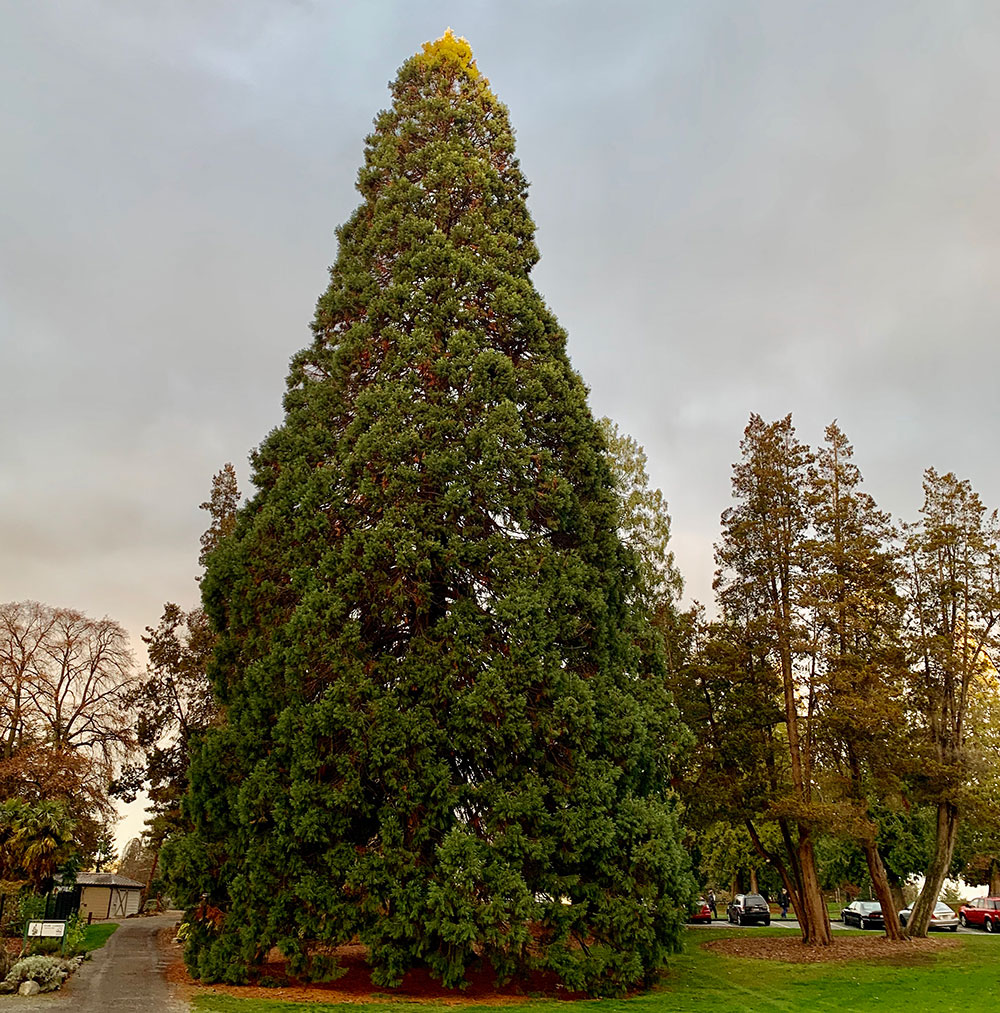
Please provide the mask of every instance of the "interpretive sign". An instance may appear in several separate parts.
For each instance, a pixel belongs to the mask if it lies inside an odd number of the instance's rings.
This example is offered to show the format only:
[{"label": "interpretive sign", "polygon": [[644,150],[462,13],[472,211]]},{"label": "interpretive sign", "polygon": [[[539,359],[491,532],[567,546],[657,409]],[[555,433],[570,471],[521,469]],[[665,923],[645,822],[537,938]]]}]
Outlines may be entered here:
[{"label": "interpretive sign", "polygon": [[45,939],[58,939],[60,943],[60,951],[64,950],[67,920],[31,920],[26,923],[24,939],[25,946],[30,939],[38,940]]}]

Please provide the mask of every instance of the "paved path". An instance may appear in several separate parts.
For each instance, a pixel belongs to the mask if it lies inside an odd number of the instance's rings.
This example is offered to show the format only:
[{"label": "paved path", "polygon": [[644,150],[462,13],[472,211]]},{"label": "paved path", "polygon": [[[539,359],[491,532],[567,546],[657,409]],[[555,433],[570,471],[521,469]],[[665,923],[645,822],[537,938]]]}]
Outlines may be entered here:
[{"label": "paved path", "polygon": [[120,1013],[187,1013],[189,1003],[172,998],[164,973],[168,958],[157,946],[157,934],[161,929],[175,925],[181,916],[177,913],[151,917],[122,920],[107,944],[92,955],[59,991],[33,997],[0,997],[0,1012],[5,1013]]},{"label": "paved path", "polygon": [[[733,929],[738,927],[729,923],[724,916],[706,925],[705,923],[689,924],[689,928]],[[983,936],[987,935],[982,929],[966,928],[960,926],[955,933],[934,931],[931,935],[932,939],[941,936],[972,934]],[[799,923],[794,918],[783,919],[772,916],[771,927],[780,927],[800,931]],[[840,920],[831,920],[830,925],[833,930],[856,930],[854,926],[845,926]],[[881,930],[872,929],[866,931],[869,935],[877,936],[883,934]],[[757,926],[742,926],[741,930],[752,932]],[[993,938],[1000,939],[1000,934],[994,934]]]}]

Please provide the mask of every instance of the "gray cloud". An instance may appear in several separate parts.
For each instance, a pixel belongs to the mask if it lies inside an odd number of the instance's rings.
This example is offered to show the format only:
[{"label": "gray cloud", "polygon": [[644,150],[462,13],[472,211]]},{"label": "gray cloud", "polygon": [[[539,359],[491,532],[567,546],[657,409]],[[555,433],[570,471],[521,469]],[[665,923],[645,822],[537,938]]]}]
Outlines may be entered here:
[{"label": "gray cloud", "polygon": [[1000,503],[1000,484],[991,454],[998,427],[990,383],[1000,367],[1000,197],[997,190],[1000,14],[992,4],[889,3],[426,3],[57,4],[6,4],[0,51],[0,137],[0,426],[4,435],[0,476],[0,598],[34,597],[120,618],[137,638],[167,598],[193,604],[200,512],[213,471],[233,459],[246,483],[246,454],[278,420],[287,358],[308,340],[308,320],[336,251],[333,231],[358,202],[353,186],[365,135],[399,63],[449,24],[472,42],[480,66],[511,110],[543,255],[535,281],[569,332],[573,360],[591,386],[594,411],[614,417],[648,448],[653,478],[671,502],[677,551],[692,595],[709,596],[712,548],[743,426],[751,410],[772,418],[793,411],[802,437],[813,443],[835,416],[851,437],[873,493],[889,509],[912,516],[919,505],[921,471],[930,464],[970,477],[990,505]]}]

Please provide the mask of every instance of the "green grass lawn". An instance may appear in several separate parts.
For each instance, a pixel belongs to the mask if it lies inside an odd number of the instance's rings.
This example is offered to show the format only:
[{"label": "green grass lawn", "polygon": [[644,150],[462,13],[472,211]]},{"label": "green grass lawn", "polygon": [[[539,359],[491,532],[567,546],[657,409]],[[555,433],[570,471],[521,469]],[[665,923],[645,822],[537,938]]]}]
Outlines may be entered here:
[{"label": "green grass lawn", "polygon": [[[921,1013],[994,1008],[1000,984],[1000,941],[986,937],[958,936],[959,948],[936,955],[923,955],[910,965],[854,963],[803,965],[723,957],[699,948],[701,942],[733,935],[735,930],[692,929],[687,932],[685,952],[672,960],[665,981],[652,992],[634,999],[581,1002],[525,1001],[525,1013],[673,1013],[677,1011],[809,1011],[813,1013],[875,1009]],[[429,1013],[442,1010],[442,1005],[413,1003],[343,1004],[308,1004],[202,995],[195,999],[193,1009],[201,1013],[381,1013]],[[470,1013],[510,1013],[511,1006],[470,1006]],[[779,929],[745,930],[771,935],[787,932]]]},{"label": "green grass lawn", "polygon": [[99,923],[86,926],[82,945],[82,949],[87,952],[103,947],[114,932],[119,927],[117,923]]}]

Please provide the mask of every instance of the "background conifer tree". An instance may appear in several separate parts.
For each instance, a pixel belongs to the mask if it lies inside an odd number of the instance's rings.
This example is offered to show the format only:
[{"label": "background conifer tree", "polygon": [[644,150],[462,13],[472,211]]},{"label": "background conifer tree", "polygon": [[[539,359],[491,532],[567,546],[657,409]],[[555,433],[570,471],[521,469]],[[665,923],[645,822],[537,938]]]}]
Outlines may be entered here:
[{"label": "background conifer tree", "polygon": [[[781,703],[784,732],[783,760],[787,765],[786,785],[772,789],[769,807],[780,813],[779,821],[788,861],[771,856],[789,894],[806,944],[829,945],[833,938],[819,880],[815,851],[817,829],[826,813],[814,787],[815,731],[811,718],[818,689],[815,669],[798,663],[808,643],[807,578],[811,561],[807,542],[810,520],[804,493],[813,456],[809,447],[798,442],[790,415],[771,424],[752,413],[741,444],[742,460],[732,468],[735,505],[722,514],[723,535],[716,547],[717,574],[714,583],[725,622],[737,636],[732,682],[740,687],[747,685]],[[772,751],[776,737],[769,733],[765,756]]]},{"label": "background conifer tree", "polygon": [[914,744],[920,768],[916,786],[937,811],[931,858],[906,931],[909,936],[926,936],[932,910],[950,870],[962,812],[976,807],[975,782],[984,783],[986,771],[977,769],[992,737],[988,701],[993,691],[994,660],[1000,652],[1000,528],[996,511],[988,512],[968,481],[928,468],[924,475],[924,500],[919,521],[906,529],[910,621],[908,634],[913,662],[908,704],[918,720]]},{"label": "background conifer tree", "polygon": [[315,946],[362,938],[379,984],[395,985],[410,966],[425,965],[447,985],[459,985],[469,963],[488,957],[501,979],[535,967],[557,972],[570,987],[610,993],[651,977],[677,943],[692,887],[667,784],[680,729],[663,688],[662,658],[642,604],[636,558],[617,536],[619,510],[603,440],[565,351],[566,337],[529,279],[538,257],[507,113],[476,68],[467,44],[449,33],[405,63],[391,87],[393,104],[376,118],[357,185],[364,201],[339,231],[339,254],[315,313],[313,343],[292,359],[283,422],[253,454],[255,492],[208,558],[202,596],[220,638],[211,675],[224,716],[193,758],[187,807],[196,829],[167,850],[175,891],[194,919],[188,963],[204,979],[241,980],[275,943],[306,973],[328,971]]},{"label": "background conifer tree", "polygon": [[819,448],[810,474],[807,498],[812,525],[806,597],[811,613],[810,665],[818,673],[816,701],[811,719],[816,728],[818,766],[827,766],[823,786],[826,799],[837,811],[831,828],[841,840],[853,838],[862,849],[874,896],[882,905],[887,936],[897,941],[903,937],[887,868],[879,849],[878,815],[899,799],[910,743],[903,704],[905,659],[901,643],[903,605],[897,589],[899,570],[891,519],[862,488],[862,475],[853,461],[853,447],[835,421],[825,428],[825,444]]}]

